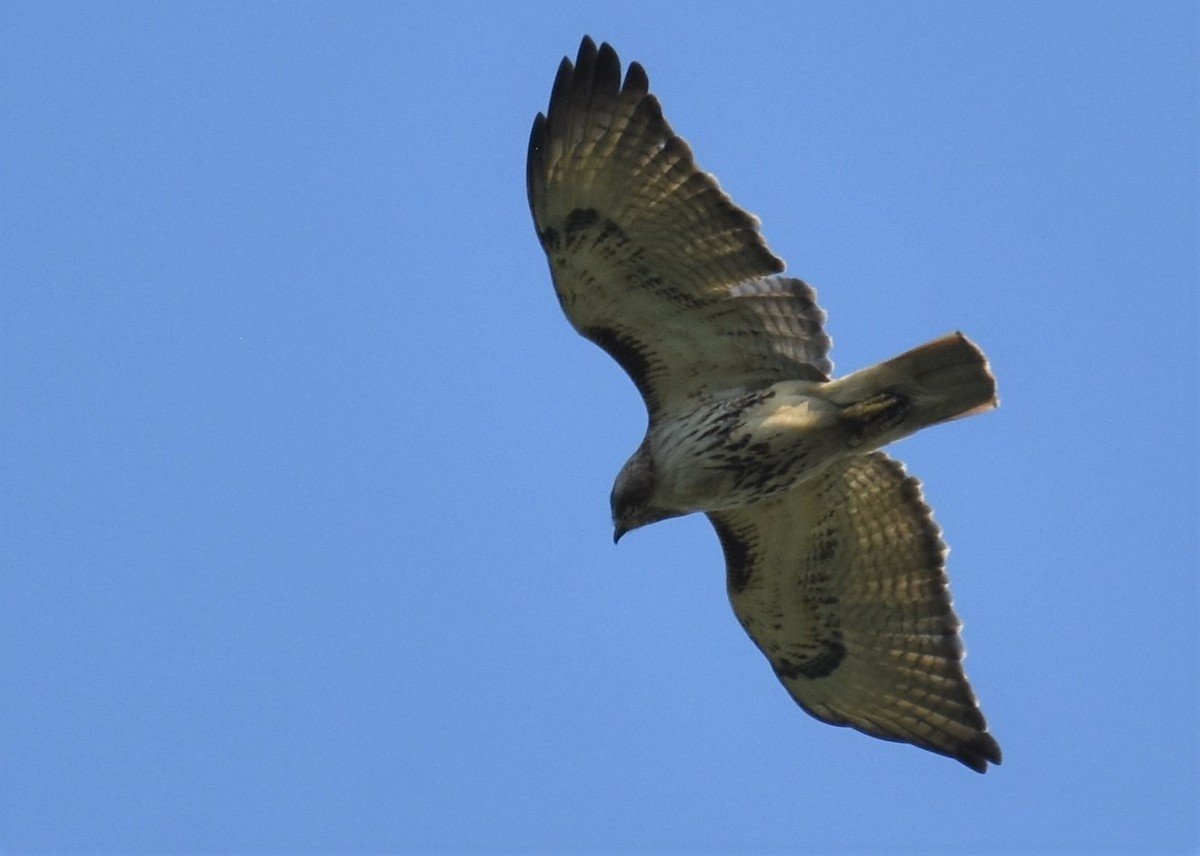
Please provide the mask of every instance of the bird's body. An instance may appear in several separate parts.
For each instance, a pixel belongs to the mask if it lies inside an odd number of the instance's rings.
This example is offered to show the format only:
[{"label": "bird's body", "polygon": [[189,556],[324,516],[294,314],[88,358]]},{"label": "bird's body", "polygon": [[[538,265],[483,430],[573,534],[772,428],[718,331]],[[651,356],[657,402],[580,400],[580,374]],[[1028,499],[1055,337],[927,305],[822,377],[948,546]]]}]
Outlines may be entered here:
[{"label": "bird's body", "polygon": [[[983,355],[960,334],[935,341],[895,360],[837,381],[785,380],[747,391],[737,389],[703,398],[649,426],[643,446],[634,460],[649,459],[656,475],[649,504],[676,515],[699,511],[712,512],[747,506],[791,490],[822,468],[845,457],[869,452],[936,422],[962,415],[992,402],[994,387],[980,372]],[[937,386],[941,378],[919,378],[911,368],[899,378],[895,362],[913,363],[930,351],[939,352],[939,367],[960,367],[961,363],[947,363],[949,351],[968,364],[968,377]]]},{"label": "bird's body", "polygon": [[788,490],[815,467],[835,456],[837,445],[837,408],[820,397],[818,385],[811,381],[783,381],[764,388],[704,401],[652,427],[645,440],[645,448],[655,470],[653,505],[680,513],[736,508]]},{"label": "bird's body", "polygon": [[622,85],[616,52],[584,38],[576,62],[562,61],[547,115],[535,119],[527,173],[531,209],[561,306],[576,330],[609,352],[630,375],[647,405],[649,423],[645,439],[617,476],[611,500],[615,535],[670,517],[701,511],[710,517],[725,551],[728,590],[736,615],[795,699],[818,718],[949,755],[980,771],[1001,759],[961,668],[962,648],[944,574],[945,548],[915,479],[878,449],[925,427],[996,406],[995,385],[982,352],[961,334],[950,334],[871,368],[834,380],[824,319],[810,286],[780,274],[784,265],[763,242],[756,219],[733,204],[711,176],[696,169],[689,147],[668,126],[640,65],[632,63]]}]

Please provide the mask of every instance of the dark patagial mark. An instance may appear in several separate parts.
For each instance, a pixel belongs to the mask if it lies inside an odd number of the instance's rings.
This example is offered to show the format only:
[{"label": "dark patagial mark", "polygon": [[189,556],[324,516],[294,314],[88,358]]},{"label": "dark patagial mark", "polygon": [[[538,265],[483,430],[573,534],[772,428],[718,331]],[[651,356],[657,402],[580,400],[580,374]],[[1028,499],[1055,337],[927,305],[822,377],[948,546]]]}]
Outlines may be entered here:
[{"label": "dark patagial mark", "polygon": [[656,400],[651,391],[650,378],[652,371],[652,363],[644,348],[633,337],[611,328],[590,328],[582,331],[585,337],[599,346],[611,356],[631,378],[651,411],[655,410]]},{"label": "dark patagial mark", "polygon": [[727,585],[730,592],[736,594],[742,592],[749,582],[753,567],[753,555],[749,545],[729,526],[721,518],[714,514],[708,514],[709,518],[717,534],[725,556],[727,568]]},{"label": "dark patagial mark", "polygon": [[561,241],[561,236],[558,230],[552,227],[549,227],[539,232],[539,239],[544,249],[549,253],[558,248]]}]

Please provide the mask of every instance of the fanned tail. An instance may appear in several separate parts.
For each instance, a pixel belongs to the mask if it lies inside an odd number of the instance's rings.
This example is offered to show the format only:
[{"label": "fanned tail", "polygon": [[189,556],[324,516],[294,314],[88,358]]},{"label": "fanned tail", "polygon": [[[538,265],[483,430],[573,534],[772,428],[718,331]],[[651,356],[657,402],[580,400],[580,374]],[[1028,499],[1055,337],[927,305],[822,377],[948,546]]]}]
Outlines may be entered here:
[{"label": "fanned tail", "polygon": [[824,397],[843,408],[841,416],[851,429],[851,445],[878,448],[928,426],[992,409],[997,406],[996,385],[983,352],[963,334],[956,332],[925,344],[882,363],[831,382],[823,390]]}]

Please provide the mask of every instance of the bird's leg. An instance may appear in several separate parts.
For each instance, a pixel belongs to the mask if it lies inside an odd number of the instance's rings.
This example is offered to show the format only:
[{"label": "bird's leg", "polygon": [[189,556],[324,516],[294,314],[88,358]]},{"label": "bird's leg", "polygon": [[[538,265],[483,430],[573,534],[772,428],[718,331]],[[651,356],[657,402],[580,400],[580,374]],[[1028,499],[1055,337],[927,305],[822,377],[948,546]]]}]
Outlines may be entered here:
[{"label": "bird's leg", "polygon": [[843,408],[839,413],[840,420],[849,424],[851,431],[848,442],[851,447],[858,447],[888,432],[902,421],[908,413],[909,403],[906,398],[892,393],[884,392],[853,403]]}]

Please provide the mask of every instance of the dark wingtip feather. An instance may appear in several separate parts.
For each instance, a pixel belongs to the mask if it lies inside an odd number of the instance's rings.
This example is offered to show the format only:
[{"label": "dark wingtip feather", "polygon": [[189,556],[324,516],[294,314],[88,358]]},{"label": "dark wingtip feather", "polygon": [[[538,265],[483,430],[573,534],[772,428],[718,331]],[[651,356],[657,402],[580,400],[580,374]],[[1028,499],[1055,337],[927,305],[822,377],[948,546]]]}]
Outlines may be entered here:
[{"label": "dark wingtip feather", "polygon": [[602,92],[614,96],[620,91],[621,75],[620,60],[615,50],[607,43],[603,43],[600,47],[595,60],[595,66],[593,74],[593,84],[595,91]]},{"label": "dark wingtip feather", "polygon": [[974,771],[982,774],[987,772],[989,762],[993,765],[1000,765],[1002,761],[1001,749],[995,739],[985,731],[977,735],[969,742],[953,750],[944,753],[968,767]]},{"label": "dark wingtip feather", "polygon": [[627,70],[622,92],[641,94],[648,94],[649,90],[649,83],[648,76],[643,67],[639,62],[635,61],[630,63]]},{"label": "dark wingtip feather", "polygon": [[527,196],[536,224],[537,216],[534,207],[535,199],[543,196],[545,191],[546,173],[545,167],[546,125],[547,119],[545,115],[539,112],[535,118],[532,126],[528,148],[526,176],[527,182]]},{"label": "dark wingtip feather", "polygon": [[591,91],[597,63],[598,52],[596,44],[586,35],[581,43],[575,64],[574,73],[570,82],[570,86],[573,96],[585,95]]},{"label": "dark wingtip feather", "polygon": [[577,55],[576,66],[583,66],[593,61],[598,51],[596,43],[590,36],[585,34],[582,38]]},{"label": "dark wingtip feather", "polygon": [[556,105],[561,105],[567,101],[567,94],[571,88],[574,75],[574,67],[569,59],[564,57],[560,63],[551,94],[550,105],[548,109],[548,117],[552,122],[557,112]]}]

